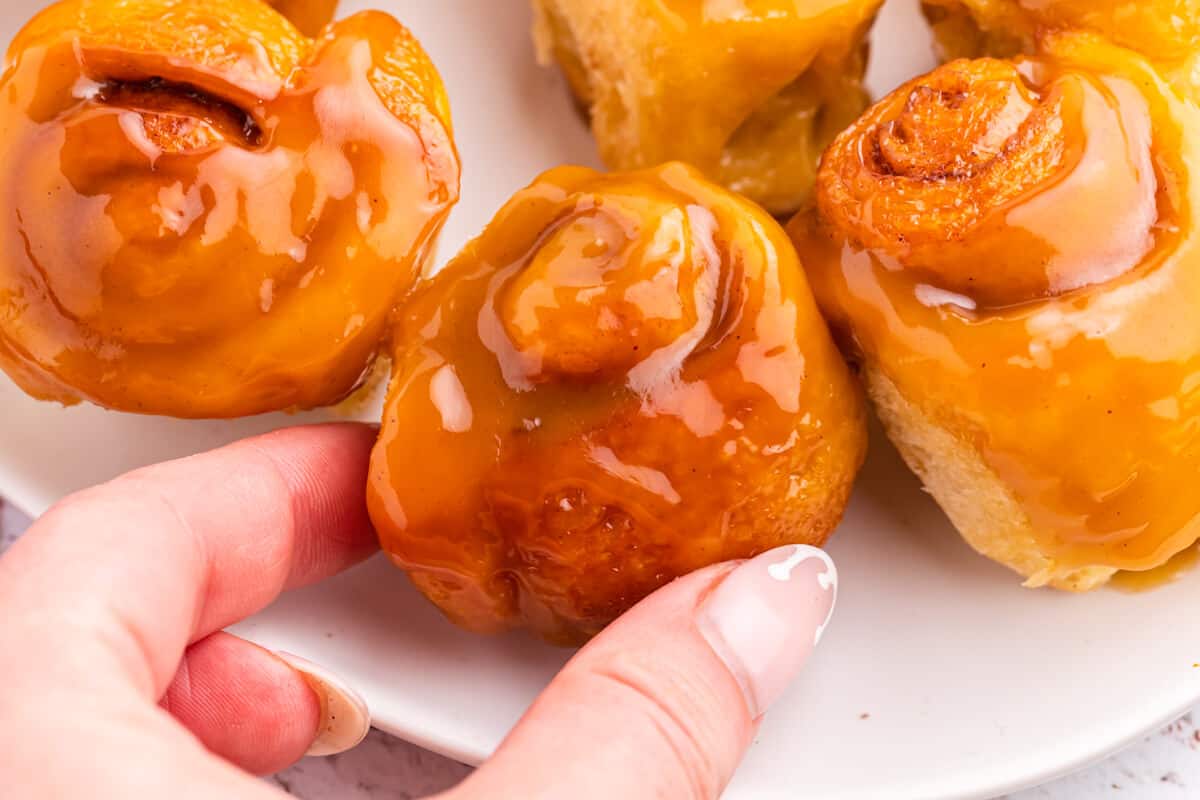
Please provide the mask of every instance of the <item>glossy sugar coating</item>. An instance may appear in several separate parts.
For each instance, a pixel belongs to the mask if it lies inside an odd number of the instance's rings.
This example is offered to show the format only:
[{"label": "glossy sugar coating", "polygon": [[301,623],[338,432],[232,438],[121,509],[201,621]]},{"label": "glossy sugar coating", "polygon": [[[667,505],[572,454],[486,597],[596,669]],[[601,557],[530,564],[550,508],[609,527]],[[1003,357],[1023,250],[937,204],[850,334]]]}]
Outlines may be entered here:
[{"label": "glossy sugar coating", "polygon": [[608,175],[569,166],[550,171],[513,197],[484,232],[404,308],[381,436],[372,458],[368,501],[384,550],[452,620],[475,631],[492,632],[523,625],[556,642],[575,642],[592,635],[658,586],[692,570],[727,559],[746,558],[784,543],[824,543],[841,517],[865,449],[864,401],[821,320],[794,252],[780,226],[755,206],[705,181],[691,168],[673,163],[654,170]]},{"label": "glossy sugar coating", "polygon": [[[1145,570],[1159,565],[1200,537],[1200,494],[1194,489],[1200,461],[1200,238],[1196,228],[1199,113],[1143,57],[1089,34],[1062,34],[1043,39],[1034,57],[953,62],[905,85],[877,105],[832,145],[822,166],[815,209],[800,214],[789,227],[825,312],[855,358],[863,361],[888,424],[913,463],[976,546],[1026,574],[1032,582],[1086,589],[1116,569]],[[944,473],[955,466],[929,462],[928,451],[964,451],[998,486],[965,486]],[[989,530],[977,528],[983,512],[961,495],[1009,497],[1013,519],[988,519]],[[1024,553],[997,537],[1007,525],[1032,538]],[[942,444],[919,443],[917,415]]]},{"label": "glossy sugar coating", "polygon": [[29,394],[70,404],[84,399],[119,410],[187,417],[228,417],[336,402],[354,389],[373,363],[395,302],[412,287],[458,190],[458,167],[444,90],[434,67],[408,31],[388,15],[370,11],[338,22],[317,39],[303,37],[285,18],[258,0],[66,0],[37,15],[14,40],[0,89],[0,364]]},{"label": "glossy sugar coating", "polygon": [[670,160],[686,161],[700,168],[708,177],[751,198],[774,213],[794,212],[812,188],[818,156],[830,140],[868,105],[861,83],[866,65],[865,37],[882,0],[533,0],[537,19],[536,37],[544,60],[560,63],[576,96],[588,110],[603,160],[613,169],[644,168]]},{"label": "glossy sugar coating", "polygon": [[1192,74],[1200,44],[1200,0],[923,0],[924,11],[933,25],[939,45],[947,58],[989,55],[1004,57],[1034,51],[1039,34],[1048,32],[1077,30],[1096,33],[1158,62],[1160,68],[1180,85],[1196,88],[1196,76]]}]

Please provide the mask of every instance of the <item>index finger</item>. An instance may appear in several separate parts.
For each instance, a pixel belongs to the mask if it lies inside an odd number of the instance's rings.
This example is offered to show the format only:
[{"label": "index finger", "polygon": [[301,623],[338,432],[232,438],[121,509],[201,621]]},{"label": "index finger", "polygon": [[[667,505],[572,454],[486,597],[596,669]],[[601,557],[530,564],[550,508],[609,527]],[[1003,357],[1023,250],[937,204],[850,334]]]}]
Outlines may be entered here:
[{"label": "index finger", "polygon": [[68,498],[44,515],[0,562],[0,606],[11,612],[0,638],[0,658],[38,659],[41,676],[63,686],[128,681],[147,697],[158,698],[170,682],[185,646],[266,606],[284,589],[313,582],[346,568],[372,552],[375,540],[364,503],[367,467],[375,430],[363,425],[341,424],[282,430],[200,455],[144,469]]}]

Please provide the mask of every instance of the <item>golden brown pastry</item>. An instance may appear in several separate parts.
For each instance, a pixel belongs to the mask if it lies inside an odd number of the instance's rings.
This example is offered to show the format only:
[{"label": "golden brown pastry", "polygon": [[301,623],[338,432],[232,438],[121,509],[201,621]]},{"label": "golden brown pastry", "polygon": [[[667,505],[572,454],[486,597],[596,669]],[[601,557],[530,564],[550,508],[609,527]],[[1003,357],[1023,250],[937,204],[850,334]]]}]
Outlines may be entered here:
[{"label": "golden brown pastry", "polygon": [[1195,77],[1191,75],[1200,43],[1200,0],[1004,0],[922,0],[926,15],[933,25],[939,45],[946,57],[1007,56],[1034,51],[1040,31],[1077,30],[1095,32],[1155,60],[1164,71],[1190,86],[1194,86]]},{"label": "golden brown pastry", "polygon": [[831,139],[868,105],[862,85],[866,59],[865,36],[883,0],[739,0],[735,2],[691,0],[533,0],[537,19],[535,36],[543,61],[558,60],[576,96],[590,111],[592,126],[604,161],[613,169],[638,169],[677,159],[696,165],[710,177],[778,214],[795,211],[811,190],[818,156]]},{"label": "golden brown pastry", "polygon": [[790,227],[822,307],[864,370],[868,389],[895,444],[968,541],[981,552],[1025,575],[1029,583],[1082,591],[1103,583],[1117,570],[1149,570],[1192,544],[1200,534],[1200,426],[1200,235],[1195,214],[1200,207],[1200,116],[1143,57],[1090,34],[1048,36],[1034,57],[953,62],[898,89],[834,142],[825,158],[818,182],[816,211],[800,214]]},{"label": "golden brown pastry", "polygon": [[865,450],[864,406],[860,392],[831,340],[784,230],[754,205],[704,180],[688,166],[669,164],[653,170],[605,176],[577,166],[554,169],[517,194],[483,233],[405,307],[382,431],[372,462],[368,503],[385,551],[452,620],[475,631],[490,632],[524,624],[553,641],[574,642],[591,635],[666,581],[714,562],[751,556],[784,543],[823,543],[838,523]]},{"label": "golden brown pastry", "polygon": [[32,396],[69,403],[85,400],[120,410],[188,417],[226,417],[333,403],[352,391],[373,363],[395,301],[410,289],[457,194],[459,170],[444,89],[432,64],[408,31],[385,13],[367,12],[339,22],[318,40],[306,39],[278,13],[256,0],[66,0],[43,11],[15,38],[0,90],[0,365]]},{"label": "golden brown pastry", "polygon": [[305,36],[316,37],[332,19],[336,11],[339,0],[265,0],[273,7],[290,20]]}]

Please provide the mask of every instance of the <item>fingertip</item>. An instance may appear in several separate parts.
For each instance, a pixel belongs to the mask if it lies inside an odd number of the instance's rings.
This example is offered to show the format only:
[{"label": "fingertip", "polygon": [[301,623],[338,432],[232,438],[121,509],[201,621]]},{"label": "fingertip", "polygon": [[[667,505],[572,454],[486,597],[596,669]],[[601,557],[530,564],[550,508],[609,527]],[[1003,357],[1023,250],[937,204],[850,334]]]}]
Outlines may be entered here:
[{"label": "fingertip", "polygon": [[361,743],[370,730],[370,714],[366,702],[354,689],[335,673],[308,660],[286,652],[276,652],[276,656],[297,672],[318,698],[320,710],[316,735],[304,755],[311,756],[328,756],[347,751]]},{"label": "fingertip", "polygon": [[370,730],[370,713],[364,700],[348,683],[326,668],[289,653],[270,651],[223,631],[212,635],[190,646],[160,704],[199,739],[208,750],[253,774],[268,774],[284,768],[303,757],[335,755],[357,746]]},{"label": "fingertip", "polygon": [[756,718],[765,713],[786,690],[818,645],[835,609],[837,590],[837,569],[827,552],[807,545],[792,545],[772,550],[739,565],[713,588],[696,613],[697,629],[740,686],[750,715]]},{"label": "fingertip", "polygon": [[[746,561],[714,566],[667,584],[605,630],[572,659],[504,743],[496,757],[467,782],[458,797],[493,797],[498,787],[515,796],[621,797],[636,800],[667,796],[718,798],[748,748],[759,718],[787,687],[811,654],[832,611],[836,590],[836,570],[825,552],[806,546],[787,546]],[[530,768],[543,762],[557,765],[552,773]],[[577,788],[585,785],[595,788],[579,794]]]},{"label": "fingertip", "polygon": [[[716,798],[726,785],[751,740],[755,727],[737,682],[698,631],[694,618],[706,595],[737,566],[724,563],[678,579],[647,598],[599,634],[570,661],[508,737],[495,757],[465,783],[459,797],[492,797],[500,786],[512,796],[572,796],[580,799],[620,797],[632,800],[666,797]],[[555,771],[532,769],[532,764],[555,763]]]},{"label": "fingertip", "polygon": [[299,672],[265,649],[223,631],[209,636],[190,646],[159,704],[194,734],[209,751],[254,774],[265,775],[284,768],[303,757],[316,738],[322,722],[321,700]]}]

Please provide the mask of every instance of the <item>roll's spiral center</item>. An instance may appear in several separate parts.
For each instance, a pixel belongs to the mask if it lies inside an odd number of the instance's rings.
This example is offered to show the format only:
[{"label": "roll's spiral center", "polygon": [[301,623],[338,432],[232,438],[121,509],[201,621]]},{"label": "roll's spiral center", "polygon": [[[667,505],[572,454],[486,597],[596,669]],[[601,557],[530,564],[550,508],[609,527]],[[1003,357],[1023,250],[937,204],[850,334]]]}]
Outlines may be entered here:
[{"label": "roll's spiral center", "polygon": [[228,141],[251,147],[261,144],[262,133],[256,121],[247,113],[235,105],[189,86],[152,79],[138,82],[110,81],[100,85],[96,100],[108,106],[127,109],[140,115],[144,134],[150,143],[165,153],[185,153],[197,151],[223,141]]},{"label": "roll's spiral center", "polygon": [[969,176],[993,161],[1016,134],[1034,110],[1039,98],[1024,83],[1011,64],[997,61],[983,61],[973,66],[975,74],[968,72],[966,63],[951,64],[933,80],[917,85],[908,97],[901,114],[880,129],[876,142],[881,170],[887,173],[919,179]]},{"label": "roll's spiral center", "polygon": [[500,314],[508,334],[518,350],[537,360],[543,377],[605,378],[628,370],[691,331],[699,321],[695,290],[706,265],[695,257],[689,221],[683,208],[642,198],[620,195],[583,199],[540,240],[522,270],[508,285],[501,300]]},{"label": "roll's spiral center", "polygon": [[1153,245],[1153,231],[1158,218],[1158,184],[1149,106],[1137,84],[1125,78],[1033,61],[980,60],[952,62],[898,90],[835,142],[828,154],[817,196],[824,216],[840,220],[857,245],[877,251],[921,283],[968,298],[967,307],[1005,307],[1107,281],[1138,265]]}]

